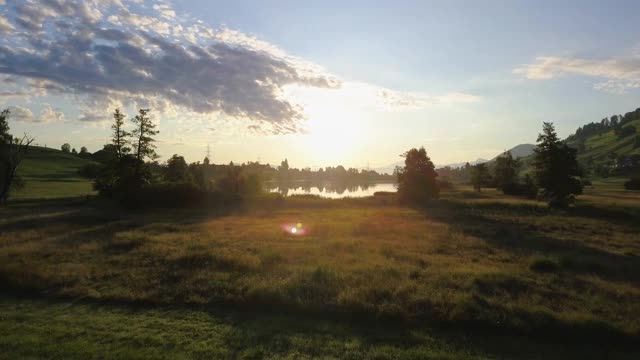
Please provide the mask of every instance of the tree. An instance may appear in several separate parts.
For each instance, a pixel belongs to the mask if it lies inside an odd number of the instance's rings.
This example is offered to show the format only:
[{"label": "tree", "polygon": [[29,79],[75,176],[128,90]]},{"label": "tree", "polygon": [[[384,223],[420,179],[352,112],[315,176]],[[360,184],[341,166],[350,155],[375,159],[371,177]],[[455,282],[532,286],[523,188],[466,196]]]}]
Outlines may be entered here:
[{"label": "tree", "polygon": [[24,157],[27,153],[31,144],[35,140],[26,134],[21,138],[14,138],[9,132],[8,120],[10,112],[7,108],[0,113],[0,206],[6,204],[10,191],[14,188],[19,187],[22,183],[17,171]]},{"label": "tree", "polygon": [[289,160],[285,159],[281,162],[281,164],[278,169],[278,171],[285,173],[289,170],[289,166],[288,161]]},{"label": "tree", "polygon": [[71,148],[70,144],[66,143],[61,146],[61,151],[65,153],[69,153],[71,152]]},{"label": "tree", "polygon": [[472,167],[471,181],[473,186],[476,191],[481,192],[481,188],[487,186],[490,182],[490,175],[486,163],[480,163],[473,166]]},{"label": "tree", "polygon": [[553,207],[566,208],[575,196],[582,193],[582,182],[579,180],[582,173],[577,160],[576,150],[569,147],[564,143],[560,141],[556,133],[553,124],[544,122],[543,125],[543,131],[537,138],[538,143],[534,157],[535,178],[538,185],[542,190],[542,195],[549,200],[549,205]]},{"label": "tree", "polygon": [[398,193],[401,201],[417,204],[421,204],[430,200],[438,198],[439,190],[436,180],[437,174],[433,163],[428,156],[423,146],[419,149],[413,148],[402,155],[405,159],[403,168],[397,167],[395,171],[398,183]]},{"label": "tree", "polygon": [[139,182],[137,185],[141,185],[142,179],[142,168],[146,158],[153,160],[158,157],[155,151],[155,139],[152,137],[158,134],[158,130],[155,130],[156,126],[152,121],[148,115],[149,109],[140,109],[138,114],[132,120],[135,127],[131,134],[134,138],[134,149],[136,162],[134,174],[135,179]]},{"label": "tree", "polygon": [[513,185],[517,184],[518,180],[517,172],[520,165],[519,161],[513,158],[511,152],[505,151],[502,155],[497,158],[495,162],[495,166],[494,175],[495,179],[496,187],[504,192],[508,188]]},{"label": "tree", "polygon": [[74,147],[71,152],[72,154],[77,155],[78,153],[76,149]]},{"label": "tree", "polygon": [[79,155],[82,157],[88,157],[89,154],[87,148],[84,146],[82,146],[80,150]]},{"label": "tree", "polygon": [[167,181],[172,182],[187,182],[190,180],[189,175],[190,175],[189,168],[184,158],[184,157],[175,154],[168,160],[164,169],[164,177]]},{"label": "tree", "polygon": [[210,161],[208,157],[205,157],[203,161],[203,164],[206,165],[210,165]]},{"label": "tree", "polygon": [[112,143],[115,147],[116,153],[118,158],[121,158],[125,154],[127,154],[130,150],[127,146],[127,138],[130,134],[123,129],[124,125],[124,121],[125,115],[117,108],[116,108],[113,115],[114,119],[114,122],[111,127],[113,131],[112,139]]}]

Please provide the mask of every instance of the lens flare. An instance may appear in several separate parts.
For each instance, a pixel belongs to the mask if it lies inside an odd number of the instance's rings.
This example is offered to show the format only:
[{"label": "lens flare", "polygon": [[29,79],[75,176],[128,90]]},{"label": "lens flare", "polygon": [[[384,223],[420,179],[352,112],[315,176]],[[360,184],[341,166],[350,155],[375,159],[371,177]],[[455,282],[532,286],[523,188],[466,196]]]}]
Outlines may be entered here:
[{"label": "lens flare", "polygon": [[308,230],[302,223],[298,222],[296,223],[291,223],[283,224],[281,225],[281,229],[286,233],[290,235],[298,236],[302,236],[308,234]]}]

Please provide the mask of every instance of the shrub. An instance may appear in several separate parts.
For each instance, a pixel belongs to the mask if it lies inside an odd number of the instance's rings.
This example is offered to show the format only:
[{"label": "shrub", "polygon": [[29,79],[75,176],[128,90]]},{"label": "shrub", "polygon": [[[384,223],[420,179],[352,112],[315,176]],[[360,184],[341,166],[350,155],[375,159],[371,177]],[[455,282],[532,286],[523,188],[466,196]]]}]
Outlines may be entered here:
[{"label": "shrub", "polygon": [[83,177],[91,179],[96,179],[100,173],[101,169],[100,165],[96,164],[87,164],[78,169],[78,174]]},{"label": "shrub", "polygon": [[556,260],[549,257],[535,257],[529,265],[529,269],[535,272],[547,272],[545,273],[555,272],[559,270],[560,266]]},{"label": "shrub", "polygon": [[630,190],[640,190],[640,177],[635,177],[637,178],[633,178],[626,182],[624,184],[625,189]]},{"label": "shrub", "polygon": [[206,191],[201,189],[195,185],[190,183],[163,183],[143,186],[139,190],[128,195],[122,199],[124,204],[131,207],[147,207],[172,208],[191,207],[214,206],[222,206],[232,204],[237,202],[242,199],[234,194],[226,194],[219,191]]},{"label": "shrub", "polygon": [[526,176],[523,183],[519,183],[503,184],[502,189],[503,193],[507,195],[517,196],[521,196],[526,197],[530,199],[536,199],[538,192],[538,188],[531,177]]}]

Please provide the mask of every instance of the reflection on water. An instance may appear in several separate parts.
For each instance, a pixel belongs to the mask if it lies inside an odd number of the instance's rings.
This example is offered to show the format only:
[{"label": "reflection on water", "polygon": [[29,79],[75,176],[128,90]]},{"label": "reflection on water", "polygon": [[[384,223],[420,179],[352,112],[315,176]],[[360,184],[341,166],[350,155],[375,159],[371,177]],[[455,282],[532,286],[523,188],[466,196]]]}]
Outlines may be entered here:
[{"label": "reflection on water", "polygon": [[265,182],[266,189],[270,192],[278,192],[285,196],[296,195],[318,195],[322,197],[332,198],[355,197],[360,197],[373,196],[375,192],[396,192],[396,185],[392,183],[369,183],[361,184],[347,183],[325,182],[317,183],[306,181],[291,181],[289,182]]}]

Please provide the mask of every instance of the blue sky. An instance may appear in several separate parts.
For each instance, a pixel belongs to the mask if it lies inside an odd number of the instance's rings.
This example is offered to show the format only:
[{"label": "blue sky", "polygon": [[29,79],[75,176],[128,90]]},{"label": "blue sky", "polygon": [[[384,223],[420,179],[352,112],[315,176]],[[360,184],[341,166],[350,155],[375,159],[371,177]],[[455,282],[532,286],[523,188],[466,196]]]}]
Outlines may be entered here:
[{"label": "blue sky", "polygon": [[[29,131],[47,146],[58,147],[65,142],[98,150],[108,136],[109,113],[119,105],[132,116],[136,106],[151,106],[160,128],[159,151],[165,160],[173,153],[183,154],[191,161],[201,160],[209,142],[216,162],[259,160],[274,164],[287,157],[293,166],[383,166],[398,160],[398,155],[409,148],[424,145],[435,162],[440,164],[493,157],[502,150],[524,142],[534,142],[543,121],[554,121],[561,136],[566,136],[585,123],[638,108],[640,83],[640,31],[636,24],[640,6],[636,1],[328,1],[192,1],[153,2],[116,0],[79,2],[59,0],[23,1],[1,1],[0,77],[4,83],[0,106],[14,109],[13,132]],[[67,16],[71,31],[54,20]],[[132,49],[137,47],[145,50],[137,55]]]}]

